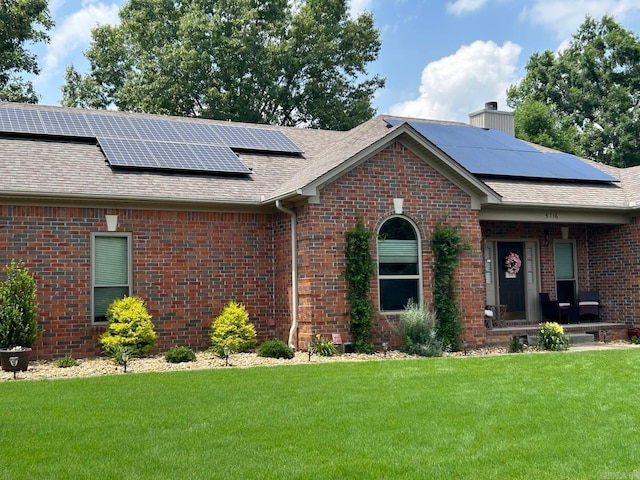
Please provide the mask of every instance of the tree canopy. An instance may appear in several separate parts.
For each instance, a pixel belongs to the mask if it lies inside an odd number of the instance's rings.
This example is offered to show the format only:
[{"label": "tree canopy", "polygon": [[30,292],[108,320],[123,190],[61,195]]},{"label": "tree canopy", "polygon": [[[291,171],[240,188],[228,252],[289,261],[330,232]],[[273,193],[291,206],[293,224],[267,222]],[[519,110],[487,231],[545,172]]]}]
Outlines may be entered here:
[{"label": "tree canopy", "polygon": [[294,2],[286,0],[129,0],[120,11],[120,26],[100,26],[92,31],[92,42],[85,54],[90,64],[89,72],[83,76],[72,67],[67,68],[62,103],[67,106],[98,108],[115,107],[122,110],[249,122],[337,129],[349,129],[374,115],[371,100],[375,92],[385,84],[379,76],[368,76],[367,65],[377,58],[381,44],[370,13],[351,18],[345,0],[305,0]]},{"label": "tree canopy", "polygon": [[[516,135],[521,138],[588,157],[599,162],[617,166],[640,165],[640,41],[638,37],[618,24],[612,17],[604,16],[600,22],[588,17],[573,35],[568,47],[558,54],[548,51],[533,54],[527,63],[527,74],[519,84],[512,85],[507,92],[508,104],[515,109],[516,123]],[[547,139],[540,128],[546,121]],[[531,114],[531,120],[524,119]]]},{"label": "tree canopy", "polygon": [[10,101],[32,103],[37,103],[38,99],[31,82],[23,79],[21,74],[39,74],[39,68],[36,55],[26,49],[25,44],[30,43],[45,42],[49,40],[47,31],[53,27],[53,22],[49,13],[47,0],[0,0],[0,101]]}]

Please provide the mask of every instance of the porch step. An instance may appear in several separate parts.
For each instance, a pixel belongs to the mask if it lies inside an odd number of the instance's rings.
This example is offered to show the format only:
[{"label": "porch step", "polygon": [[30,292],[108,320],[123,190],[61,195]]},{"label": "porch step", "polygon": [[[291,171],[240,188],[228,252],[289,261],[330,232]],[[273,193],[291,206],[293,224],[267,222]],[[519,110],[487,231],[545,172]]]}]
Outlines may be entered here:
[{"label": "porch step", "polygon": [[585,333],[571,333],[567,335],[569,336],[570,345],[575,345],[584,344],[595,343],[595,337],[593,334]]},{"label": "porch step", "polygon": [[[596,342],[594,334],[584,333],[568,333],[569,341],[570,346],[580,345],[591,344]],[[538,335],[528,335],[527,342],[530,345],[538,345]]]}]

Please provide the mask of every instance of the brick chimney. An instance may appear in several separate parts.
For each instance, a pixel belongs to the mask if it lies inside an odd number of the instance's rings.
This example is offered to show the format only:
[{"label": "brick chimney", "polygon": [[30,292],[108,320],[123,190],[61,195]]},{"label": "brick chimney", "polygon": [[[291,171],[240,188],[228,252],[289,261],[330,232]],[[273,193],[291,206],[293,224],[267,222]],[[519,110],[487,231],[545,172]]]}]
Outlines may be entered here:
[{"label": "brick chimney", "polygon": [[488,128],[500,130],[512,136],[515,136],[514,117],[514,113],[512,112],[499,111],[497,101],[485,102],[484,109],[469,114],[470,125],[482,128]]}]

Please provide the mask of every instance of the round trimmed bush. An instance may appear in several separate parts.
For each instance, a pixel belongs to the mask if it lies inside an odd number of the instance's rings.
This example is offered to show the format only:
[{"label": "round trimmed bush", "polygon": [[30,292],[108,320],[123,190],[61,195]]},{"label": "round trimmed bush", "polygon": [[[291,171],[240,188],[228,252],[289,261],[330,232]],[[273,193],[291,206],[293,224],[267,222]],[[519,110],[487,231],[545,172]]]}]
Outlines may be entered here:
[{"label": "round trimmed bush", "polygon": [[211,338],[212,348],[219,356],[224,357],[224,347],[228,346],[231,352],[238,353],[247,351],[254,347],[256,343],[256,333],[254,325],[249,322],[249,315],[244,306],[231,300],[223,309],[220,315],[214,319],[211,329]]},{"label": "round trimmed bush", "polygon": [[165,354],[165,360],[170,363],[177,363],[192,362],[196,360],[196,356],[194,352],[189,348],[185,346],[174,346],[169,349]]},{"label": "round trimmed bush", "polygon": [[287,345],[284,341],[276,339],[268,340],[263,343],[259,346],[257,351],[257,355],[261,357],[272,358],[281,358],[290,359],[294,357],[294,352],[292,348]]},{"label": "round trimmed bush", "polygon": [[157,337],[150,315],[147,311],[144,301],[139,297],[133,296],[115,300],[109,305],[106,314],[108,322],[106,331],[101,335],[100,340],[102,347],[107,354],[112,355],[125,350],[132,356],[141,356],[150,353],[155,346]]}]

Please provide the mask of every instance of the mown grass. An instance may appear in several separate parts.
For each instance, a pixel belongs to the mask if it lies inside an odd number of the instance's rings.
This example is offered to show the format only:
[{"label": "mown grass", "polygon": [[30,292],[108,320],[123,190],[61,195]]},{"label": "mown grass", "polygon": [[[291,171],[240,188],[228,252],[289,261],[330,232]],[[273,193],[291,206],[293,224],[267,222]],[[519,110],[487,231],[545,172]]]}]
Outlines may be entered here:
[{"label": "mown grass", "polygon": [[0,477],[10,479],[312,479],[369,478],[446,479],[472,478],[593,479],[640,478],[640,349],[625,350],[329,364],[147,374],[132,374],[95,378],[42,381],[11,381],[0,384]]}]

